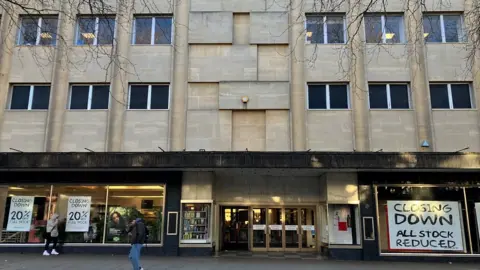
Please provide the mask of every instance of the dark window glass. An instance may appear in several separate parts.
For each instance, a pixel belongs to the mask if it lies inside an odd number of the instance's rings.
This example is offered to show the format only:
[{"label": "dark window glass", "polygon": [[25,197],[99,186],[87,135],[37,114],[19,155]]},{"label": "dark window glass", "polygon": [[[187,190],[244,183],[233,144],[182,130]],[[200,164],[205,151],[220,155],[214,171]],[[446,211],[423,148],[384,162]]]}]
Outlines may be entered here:
[{"label": "dark window glass", "polygon": [[14,86],[12,90],[11,104],[10,109],[14,110],[17,109],[23,110],[24,109],[28,109],[29,98],[30,92],[30,86]]},{"label": "dark window glass", "polygon": [[385,18],[385,33],[386,43],[398,43],[403,42],[404,38],[403,37],[404,33],[403,32],[403,17],[401,16],[400,16],[391,15],[383,17]]},{"label": "dark window glass", "polygon": [[88,109],[89,86],[72,86],[71,95],[70,109],[74,110],[75,109]]},{"label": "dark window glass", "polygon": [[382,23],[381,16],[370,15],[365,17],[366,38],[366,42],[369,43],[382,43]]},{"label": "dark window glass", "polygon": [[50,86],[34,86],[33,98],[32,105],[32,109],[44,110],[48,109],[49,105],[50,93]]},{"label": "dark window glass", "polygon": [[458,109],[465,109],[472,108],[471,104],[470,89],[468,84],[452,84],[451,86],[451,90],[453,102],[453,108]]},{"label": "dark window glass", "polygon": [[172,28],[172,18],[170,17],[156,17],[155,20],[155,37],[154,44],[170,44],[171,42]]},{"label": "dark window glass", "polygon": [[152,19],[151,17],[143,18],[140,17],[135,19],[135,37],[134,44],[151,44]]},{"label": "dark window glass", "polygon": [[97,44],[113,44],[114,35],[115,27],[115,19],[113,18],[100,18],[99,20],[98,31]]},{"label": "dark window glass", "polygon": [[309,109],[326,109],[326,85],[311,85],[307,88],[309,89],[308,93],[309,105]]},{"label": "dark window glass", "polygon": [[94,44],[95,32],[96,19],[94,18],[81,18],[78,20],[77,33],[77,45],[92,45]]},{"label": "dark window glass", "polygon": [[345,85],[330,85],[329,88],[330,105],[330,109],[348,109],[348,99],[347,86]]},{"label": "dark window glass", "polygon": [[92,94],[91,109],[108,109],[109,101],[109,85],[94,85],[92,90]]},{"label": "dark window glass", "polygon": [[129,108],[132,109],[146,109],[148,108],[147,104],[148,100],[148,85],[132,85],[130,89],[130,97]]},{"label": "dark window glass", "polygon": [[345,43],[344,28],[344,21],[343,16],[328,16],[327,19],[327,34],[328,42],[329,44],[340,43]]},{"label": "dark window glass", "polygon": [[56,43],[56,38],[58,22],[57,18],[42,18],[41,31],[40,36],[39,45],[55,45]]},{"label": "dark window glass", "polygon": [[391,108],[394,109],[408,109],[409,107],[408,89],[407,85],[390,85],[390,90]]},{"label": "dark window glass", "polygon": [[431,104],[432,108],[445,109],[449,109],[448,88],[446,84],[431,84],[430,86],[430,90]]},{"label": "dark window glass", "polygon": [[369,96],[370,108],[375,109],[388,109],[388,103],[387,98],[386,85],[369,85]]},{"label": "dark window glass", "polygon": [[463,39],[462,34],[462,28],[461,17],[458,15],[444,15],[443,17],[445,32],[445,36],[446,42],[458,42],[462,40]]},{"label": "dark window glass", "polygon": [[307,40],[311,43],[318,43],[323,44],[324,42],[324,22],[323,24],[324,17],[322,16],[308,16],[307,19]]},{"label": "dark window glass", "polygon": [[442,42],[441,27],[440,16],[438,15],[425,15],[423,19],[424,32],[425,36],[426,42]]},{"label": "dark window glass", "polygon": [[151,109],[168,109],[169,97],[169,86],[165,85],[152,85],[151,94]]}]

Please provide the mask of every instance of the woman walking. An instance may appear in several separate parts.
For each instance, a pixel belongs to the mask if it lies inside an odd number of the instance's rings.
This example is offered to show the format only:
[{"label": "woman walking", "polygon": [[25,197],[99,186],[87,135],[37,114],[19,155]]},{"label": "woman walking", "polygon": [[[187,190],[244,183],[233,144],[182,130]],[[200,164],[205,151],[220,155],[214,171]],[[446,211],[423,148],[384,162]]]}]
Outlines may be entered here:
[{"label": "woman walking", "polygon": [[[59,219],[58,221],[59,215],[57,214],[53,214],[51,218],[49,219],[47,223],[46,234],[46,240],[45,249],[43,255],[44,256],[54,255],[58,255],[59,254],[56,250],[56,244],[57,246],[59,232],[58,231],[58,227]],[[49,244],[53,242],[52,250],[50,254],[49,252]]]}]

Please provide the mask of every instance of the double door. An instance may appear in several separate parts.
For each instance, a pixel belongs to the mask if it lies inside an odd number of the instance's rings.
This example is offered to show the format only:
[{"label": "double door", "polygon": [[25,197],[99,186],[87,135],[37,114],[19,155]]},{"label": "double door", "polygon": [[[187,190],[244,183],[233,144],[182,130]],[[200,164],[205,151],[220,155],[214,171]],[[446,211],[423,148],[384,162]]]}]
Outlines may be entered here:
[{"label": "double door", "polygon": [[252,238],[250,250],[254,251],[314,251],[316,247],[315,207],[254,207],[251,210],[251,228]]}]

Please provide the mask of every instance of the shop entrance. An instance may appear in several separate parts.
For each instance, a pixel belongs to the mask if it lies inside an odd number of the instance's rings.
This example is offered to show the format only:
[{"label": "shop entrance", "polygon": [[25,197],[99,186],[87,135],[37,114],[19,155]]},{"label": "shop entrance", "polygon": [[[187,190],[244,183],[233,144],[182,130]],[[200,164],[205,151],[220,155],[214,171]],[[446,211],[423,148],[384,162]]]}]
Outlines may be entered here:
[{"label": "shop entrance", "polygon": [[223,246],[223,250],[248,250],[249,246],[249,230],[248,226],[249,222],[249,207],[234,207],[226,206],[222,208],[222,226]]},{"label": "shop entrance", "polygon": [[252,239],[250,249],[254,251],[315,251],[316,245],[315,207],[254,207],[251,208],[252,222]]}]

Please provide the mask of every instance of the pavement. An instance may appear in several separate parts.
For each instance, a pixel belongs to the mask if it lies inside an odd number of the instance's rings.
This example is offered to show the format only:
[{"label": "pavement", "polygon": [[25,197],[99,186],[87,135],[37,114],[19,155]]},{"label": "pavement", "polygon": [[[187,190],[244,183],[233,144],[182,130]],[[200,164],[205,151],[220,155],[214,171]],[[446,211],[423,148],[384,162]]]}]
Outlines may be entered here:
[{"label": "pavement", "polygon": [[[247,258],[234,258],[222,257],[218,258],[208,257],[163,257],[143,256],[141,260],[142,266],[147,270],[244,270],[323,270],[406,270],[479,270],[480,268],[477,264],[469,263],[444,263],[374,262],[352,261],[311,260],[291,259]],[[93,269],[112,270],[131,270],[132,268],[128,260],[127,256],[91,255],[81,255],[69,254],[56,256],[44,257],[39,254],[14,254],[0,253],[0,270],[52,270],[56,269],[67,270],[89,270]]]}]

